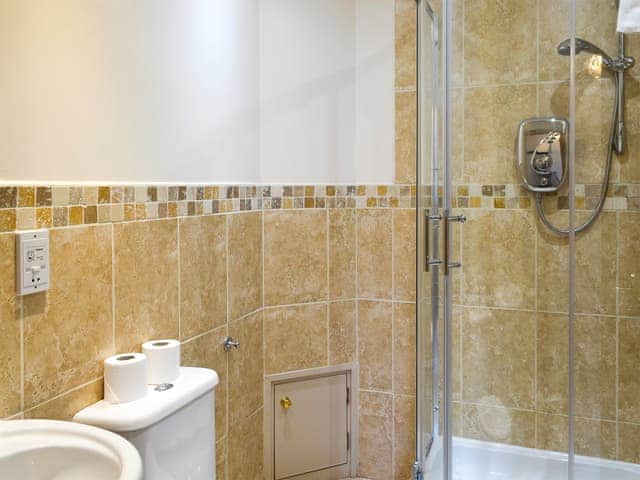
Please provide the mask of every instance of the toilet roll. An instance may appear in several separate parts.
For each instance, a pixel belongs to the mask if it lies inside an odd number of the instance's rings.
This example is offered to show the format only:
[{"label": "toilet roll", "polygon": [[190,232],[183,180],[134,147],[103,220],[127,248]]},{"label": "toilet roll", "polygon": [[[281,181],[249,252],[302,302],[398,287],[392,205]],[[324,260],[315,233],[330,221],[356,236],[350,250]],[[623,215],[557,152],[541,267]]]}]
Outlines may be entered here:
[{"label": "toilet roll", "polygon": [[106,359],[104,363],[104,397],[106,401],[116,404],[129,402],[137,400],[146,396],[147,390],[146,382],[147,372],[147,360],[145,354],[135,353],[125,353],[112,356]]},{"label": "toilet roll", "polygon": [[169,340],[156,340],[147,342],[142,345],[142,349],[148,360],[147,377],[147,384],[153,384],[170,383],[176,380],[180,374],[180,341],[168,339]]}]

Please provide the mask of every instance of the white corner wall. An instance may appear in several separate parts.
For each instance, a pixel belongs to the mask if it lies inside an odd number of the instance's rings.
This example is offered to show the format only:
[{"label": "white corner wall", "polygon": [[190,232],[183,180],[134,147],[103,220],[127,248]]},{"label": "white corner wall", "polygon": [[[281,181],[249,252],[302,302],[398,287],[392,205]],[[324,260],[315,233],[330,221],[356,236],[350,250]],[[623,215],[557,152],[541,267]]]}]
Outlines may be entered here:
[{"label": "white corner wall", "polygon": [[260,5],[260,146],[261,181],[268,183],[393,183],[394,149],[394,98],[393,94],[394,48],[394,0],[261,0]]},{"label": "white corner wall", "polygon": [[394,146],[394,99],[393,90],[394,0],[189,0],[187,4],[173,0],[3,0],[0,9],[0,182],[74,182],[386,183],[393,182]]},{"label": "white corner wall", "polygon": [[3,0],[0,6],[0,179],[4,181],[103,181],[234,182],[259,181],[258,120],[258,0],[189,0],[187,9],[184,2],[172,0],[48,0]]}]

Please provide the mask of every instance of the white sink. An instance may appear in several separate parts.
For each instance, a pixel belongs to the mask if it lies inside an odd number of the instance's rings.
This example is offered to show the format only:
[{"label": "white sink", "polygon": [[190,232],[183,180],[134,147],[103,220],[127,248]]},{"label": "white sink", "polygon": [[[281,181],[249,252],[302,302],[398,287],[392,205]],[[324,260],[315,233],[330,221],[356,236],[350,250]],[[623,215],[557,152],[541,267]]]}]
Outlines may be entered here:
[{"label": "white sink", "polygon": [[143,475],[142,461],[135,447],[124,438],[103,429],[70,422],[47,420],[12,420],[0,422],[0,477],[9,479],[50,480],[142,480]]}]

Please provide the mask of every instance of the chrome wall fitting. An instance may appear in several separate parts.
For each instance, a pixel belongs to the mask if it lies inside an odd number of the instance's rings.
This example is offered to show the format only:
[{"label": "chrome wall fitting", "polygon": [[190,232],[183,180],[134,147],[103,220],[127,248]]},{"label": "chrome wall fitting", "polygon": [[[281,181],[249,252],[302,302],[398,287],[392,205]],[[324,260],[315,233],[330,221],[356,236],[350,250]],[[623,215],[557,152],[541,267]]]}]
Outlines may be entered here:
[{"label": "chrome wall fitting", "polygon": [[225,352],[229,352],[232,348],[238,348],[240,344],[239,341],[235,340],[232,337],[228,336],[224,339],[223,343],[223,347]]}]

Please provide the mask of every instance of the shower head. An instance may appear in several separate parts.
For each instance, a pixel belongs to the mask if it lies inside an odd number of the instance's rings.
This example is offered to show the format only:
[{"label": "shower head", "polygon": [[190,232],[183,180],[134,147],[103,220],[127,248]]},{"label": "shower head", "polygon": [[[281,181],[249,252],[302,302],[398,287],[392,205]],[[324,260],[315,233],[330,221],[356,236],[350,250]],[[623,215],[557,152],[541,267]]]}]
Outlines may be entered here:
[{"label": "shower head", "polygon": [[[610,56],[597,46],[587,41],[580,38],[575,38],[576,55],[582,52],[585,52],[601,56],[603,59],[605,65],[608,66],[612,60]],[[571,52],[571,39],[566,39],[558,45],[557,50],[558,54],[565,56],[570,56]]]}]

